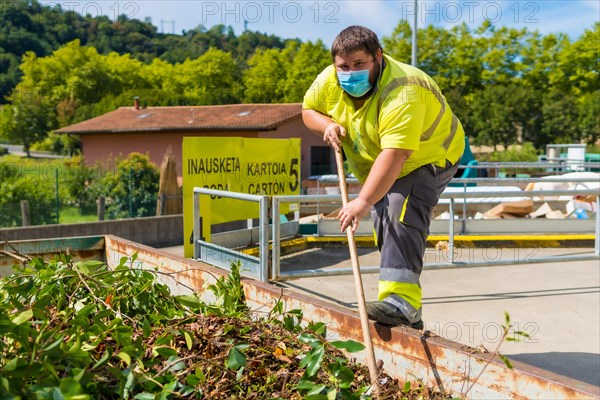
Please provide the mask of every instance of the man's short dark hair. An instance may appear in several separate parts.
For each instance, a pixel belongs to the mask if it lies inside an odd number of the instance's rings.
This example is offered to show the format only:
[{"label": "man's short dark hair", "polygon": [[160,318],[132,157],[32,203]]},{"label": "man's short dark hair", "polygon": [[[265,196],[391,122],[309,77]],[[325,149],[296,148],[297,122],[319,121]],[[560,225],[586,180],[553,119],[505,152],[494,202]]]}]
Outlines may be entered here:
[{"label": "man's short dark hair", "polygon": [[339,33],[332,44],[331,51],[332,57],[338,56],[344,56],[359,51],[364,51],[375,58],[378,49],[382,49],[376,34],[371,30],[365,27],[354,25],[346,28]]}]

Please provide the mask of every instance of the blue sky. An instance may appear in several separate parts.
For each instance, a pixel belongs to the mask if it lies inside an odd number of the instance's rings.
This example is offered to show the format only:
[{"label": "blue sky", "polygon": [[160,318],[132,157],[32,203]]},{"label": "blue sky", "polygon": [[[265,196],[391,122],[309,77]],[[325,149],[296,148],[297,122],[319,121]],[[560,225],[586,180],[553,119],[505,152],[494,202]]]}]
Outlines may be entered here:
[{"label": "blue sky", "polygon": [[[357,24],[372,28],[380,37],[391,35],[400,20],[405,19],[412,23],[414,16],[414,1],[364,0],[325,1],[317,0],[297,0],[293,1],[265,0],[234,1],[230,0],[72,0],[44,1],[43,4],[61,4],[63,8],[95,16],[99,14],[108,15],[112,20],[118,13],[142,20],[149,17],[159,32],[176,33],[191,29],[201,24],[209,28],[220,23],[232,26],[236,34],[243,32],[245,19],[248,29],[276,35],[283,38],[299,38],[304,41],[321,39],[328,47],[339,31],[347,26]],[[472,27],[479,26],[483,20],[488,19],[496,25],[537,30],[544,34],[555,32],[563,32],[575,39],[595,22],[600,20],[600,0],[549,0],[527,1],[518,0],[472,1],[418,0],[417,12],[419,26],[433,24],[445,27],[466,23]]]}]

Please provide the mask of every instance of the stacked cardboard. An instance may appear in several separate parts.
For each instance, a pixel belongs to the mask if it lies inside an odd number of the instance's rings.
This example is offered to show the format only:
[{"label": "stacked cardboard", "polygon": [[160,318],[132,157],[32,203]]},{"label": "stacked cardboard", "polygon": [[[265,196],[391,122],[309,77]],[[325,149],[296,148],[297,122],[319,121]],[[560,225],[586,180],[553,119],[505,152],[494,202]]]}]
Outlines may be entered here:
[{"label": "stacked cardboard", "polygon": [[565,214],[559,210],[553,210],[547,202],[541,205],[538,209],[534,211],[534,204],[532,200],[522,200],[524,201],[510,202],[504,202],[494,207],[483,214],[483,219],[499,219],[522,218],[537,218],[544,217],[548,219],[562,219],[566,218]]},{"label": "stacked cardboard", "polygon": [[559,210],[553,210],[547,202],[546,202],[535,211],[529,214],[529,218],[537,218],[544,217],[547,219],[564,219],[565,217],[564,213]]},{"label": "stacked cardboard", "polygon": [[521,200],[523,201],[509,202],[503,202],[484,213],[483,216],[484,219],[498,219],[521,218],[527,216],[534,211],[533,208],[533,200]]}]

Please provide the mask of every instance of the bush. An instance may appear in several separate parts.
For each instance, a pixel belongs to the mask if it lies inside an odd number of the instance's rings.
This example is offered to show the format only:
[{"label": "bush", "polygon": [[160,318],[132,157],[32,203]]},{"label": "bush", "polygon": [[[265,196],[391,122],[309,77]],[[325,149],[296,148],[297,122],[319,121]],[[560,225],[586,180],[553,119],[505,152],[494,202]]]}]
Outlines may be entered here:
[{"label": "bush", "polygon": [[52,223],[56,223],[55,191],[50,181],[46,179],[41,179],[35,176],[23,176],[21,172],[16,168],[7,164],[0,164],[0,175],[2,179],[0,186],[0,222],[0,227],[11,227],[22,226],[23,222],[22,220],[20,200],[28,200],[30,212],[30,221],[31,225],[39,225]]},{"label": "bush", "polygon": [[80,157],[74,157],[65,163],[69,172],[68,177],[64,182],[68,194],[66,200],[72,205],[78,208],[81,215],[95,214],[97,207],[96,201],[101,194],[102,186],[101,182],[106,173],[100,165],[86,165],[84,159]]},{"label": "bush", "polygon": [[152,216],[156,215],[156,207],[159,184],[160,173],[157,167],[149,161],[149,156],[138,153],[131,153],[127,158],[119,162],[116,172],[107,174],[102,180],[100,192],[105,193],[107,197],[106,210],[110,219]]}]

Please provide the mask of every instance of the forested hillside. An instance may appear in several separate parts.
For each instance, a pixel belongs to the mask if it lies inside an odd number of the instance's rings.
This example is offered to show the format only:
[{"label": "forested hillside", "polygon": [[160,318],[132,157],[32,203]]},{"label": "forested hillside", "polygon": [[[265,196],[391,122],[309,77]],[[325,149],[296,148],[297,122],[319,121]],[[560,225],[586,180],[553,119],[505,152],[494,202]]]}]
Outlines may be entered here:
[{"label": "forested hillside", "polygon": [[[123,15],[113,20],[103,16],[92,18],[54,7],[45,7],[33,0],[0,2],[0,105],[0,138],[29,146],[44,139],[54,129],[90,118],[131,103],[136,95],[144,106],[177,105],[202,105],[247,102],[271,103],[300,101],[311,82],[321,69],[331,62],[327,44],[307,42],[248,31],[236,35],[231,27],[219,25],[208,28],[201,26],[178,35],[158,33],[153,25]],[[551,143],[582,141],[594,144],[600,137],[600,54],[600,22],[590,27],[578,39],[562,34],[541,34],[533,30],[496,27],[486,22],[475,30],[461,24],[449,29],[431,26],[418,30],[418,66],[436,79],[474,144],[507,145],[518,142],[531,142],[538,147]],[[410,62],[411,29],[407,21],[399,21],[393,35],[381,38],[385,52],[404,62]],[[56,139],[55,150],[66,152],[72,144]]]},{"label": "forested hillside", "polygon": [[70,10],[67,3],[65,11],[58,5],[53,7],[43,6],[34,0],[3,0],[0,4],[0,82],[0,104],[4,102],[6,97],[17,84],[20,77],[19,65],[24,54],[30,51],[40,57],[49,55],[62,46],[77,39],[84,46],[95,47],[100,55],[115,52],[122,54],[130,54],[133,58],[145,62],[151,62],[156,58],[172,63],[183,62],[186,58],[195,59],[212,47],[231,53],[238,60],[243,63],[257,48],[283,48],[287,40],[271,35],[247,31],[236,37],[232,28],[221,25],[214,26],[209,29],[201,25],[180,35],[158,33],[156,26],[136,19],[129,19],[124,13],[113,21],[106,16],[86,17]]}]

